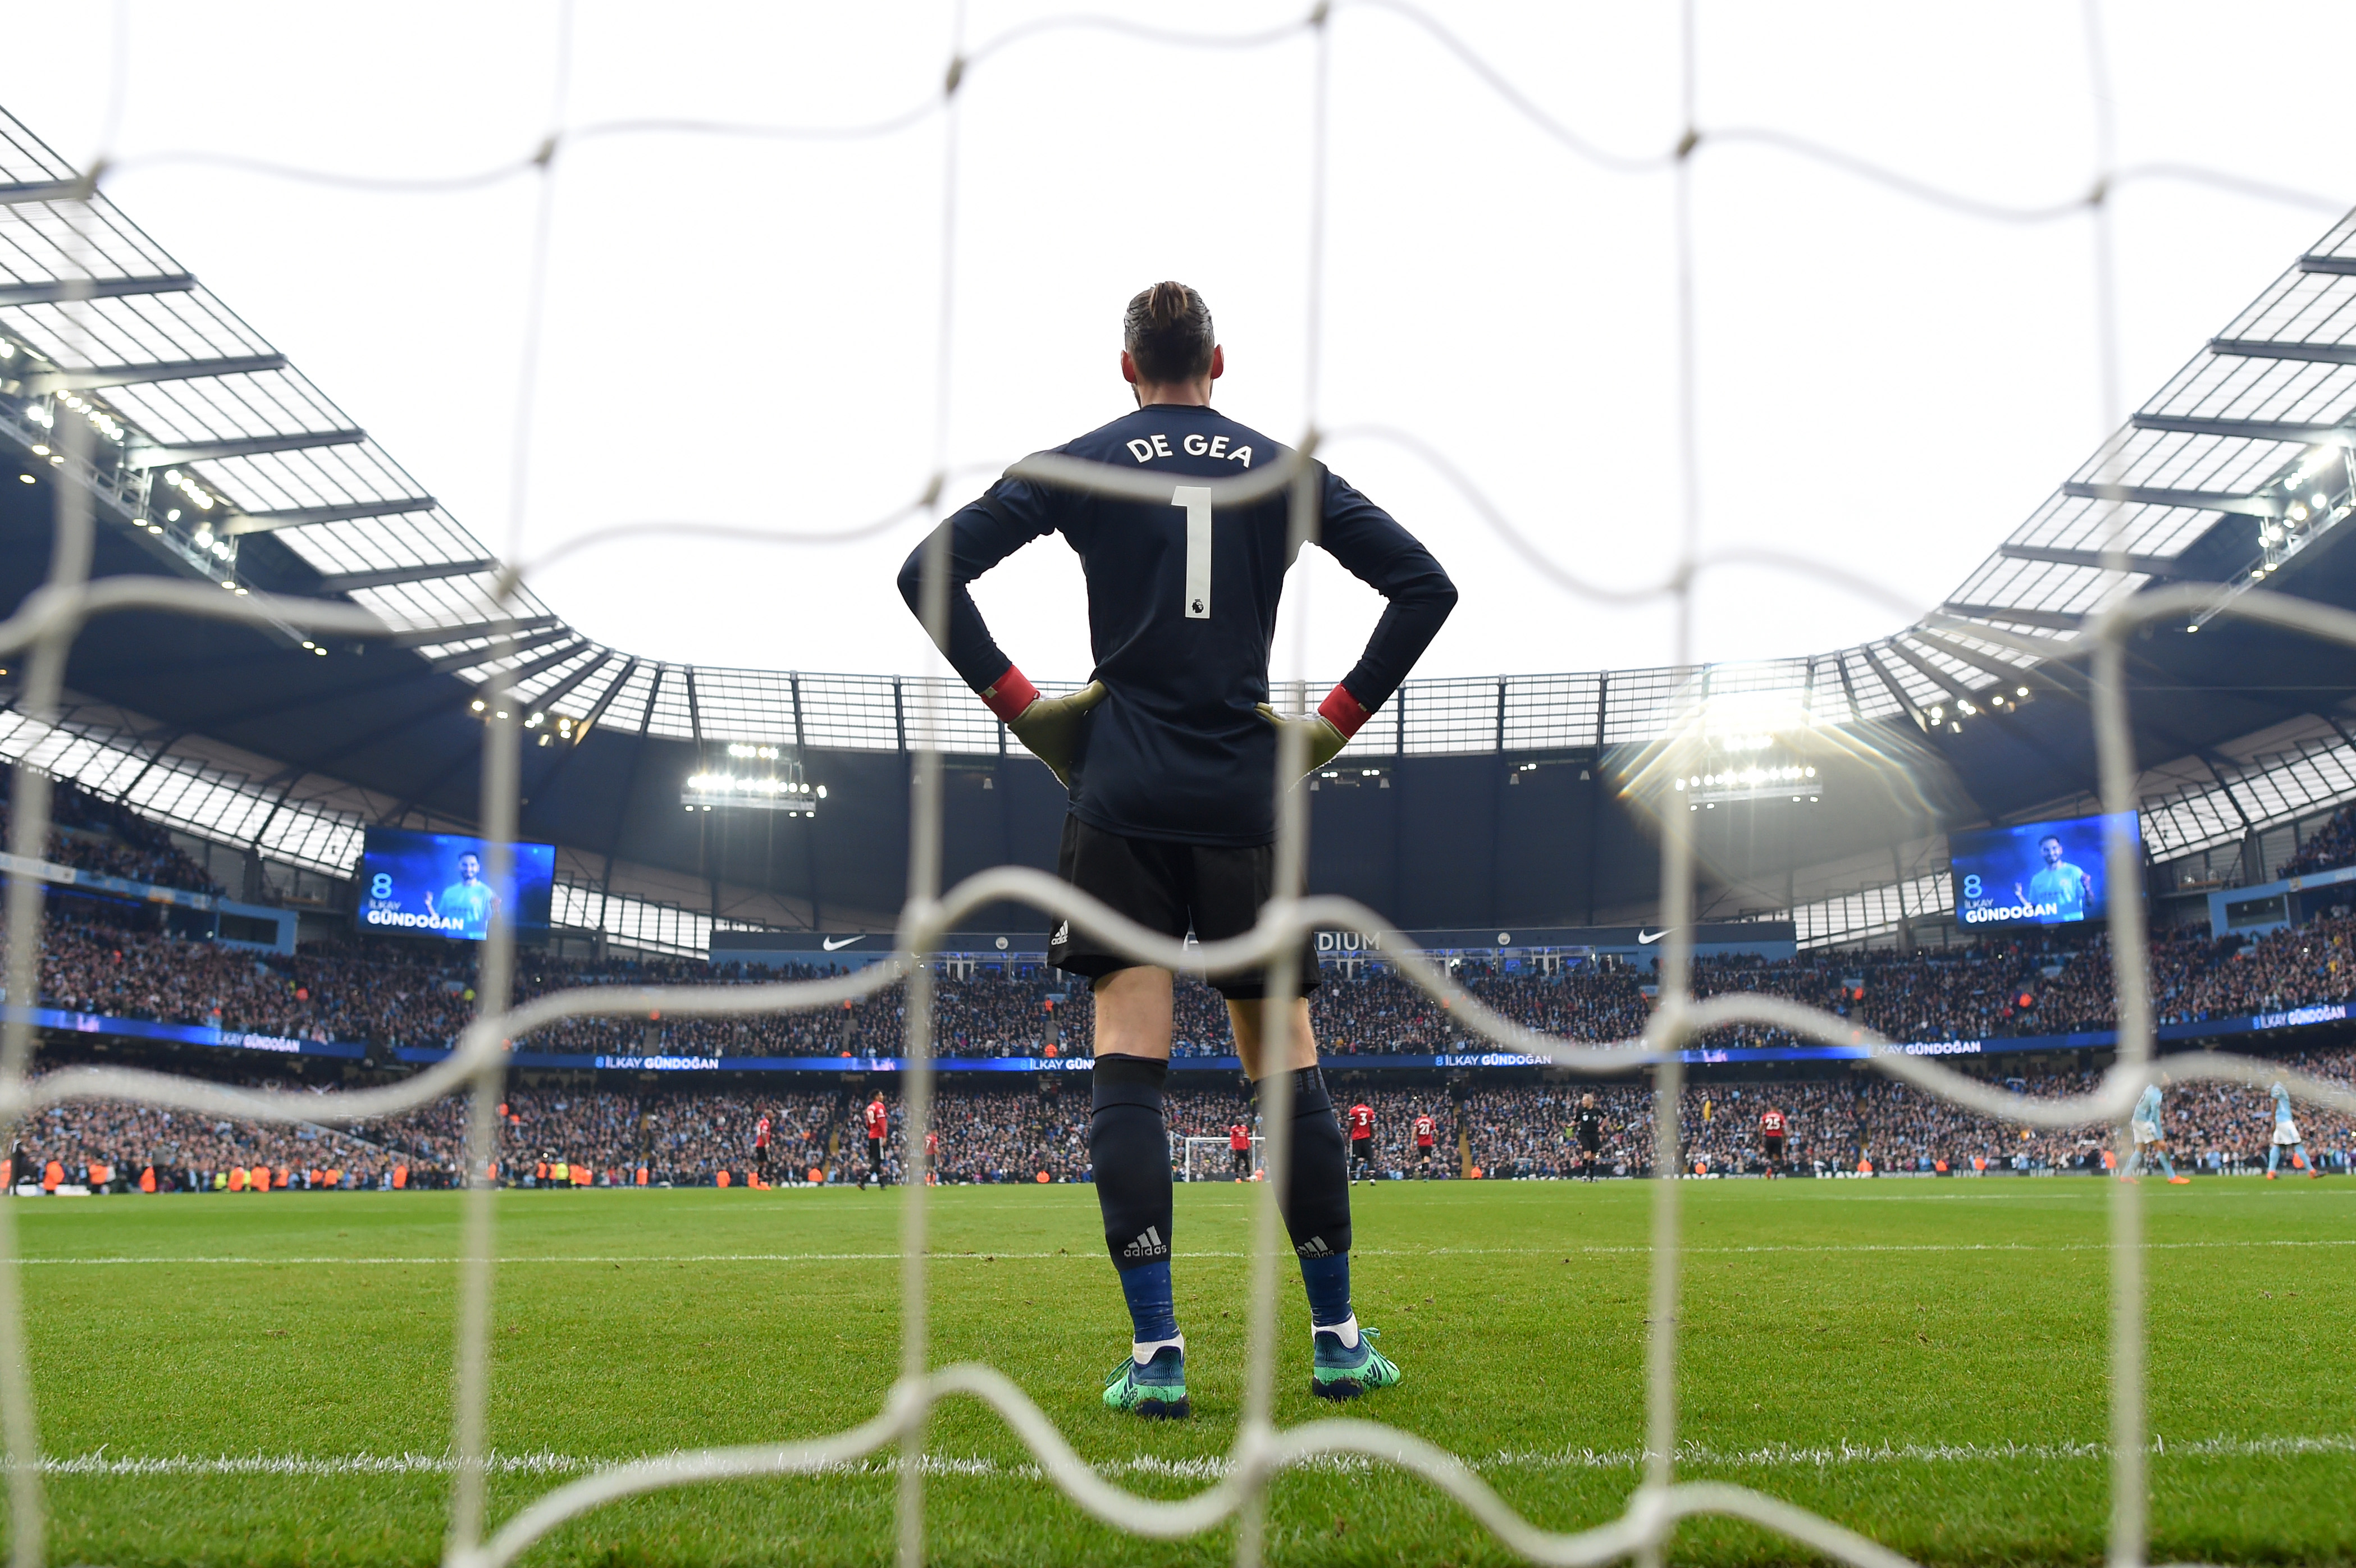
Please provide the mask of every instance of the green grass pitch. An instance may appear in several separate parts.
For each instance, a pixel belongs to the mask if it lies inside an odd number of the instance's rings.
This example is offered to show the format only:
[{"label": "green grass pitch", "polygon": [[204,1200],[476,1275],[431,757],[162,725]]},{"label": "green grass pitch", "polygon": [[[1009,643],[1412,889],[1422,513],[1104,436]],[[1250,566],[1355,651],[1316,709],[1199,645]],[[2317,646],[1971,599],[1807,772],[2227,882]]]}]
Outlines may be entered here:
[{"label": "green grass pitch", "polygon": [[[295,1195],[27,1201],[20,1208],[37,1401],[51,1466],[52,1563],[430,1563],[438,1552],[446,1482],[456,1200],[447,1194]],[[2058,1179],[1705,1182],[1687,1186],[1681,1472],[1759,1487],[1935,1563],[2099,1563],[2106,1500],[2104,1184]],[[594,1464],[683,1446],[819,1435],[873,1415],[895,1368],[897,1195],[841,1190],[504,1194],[494,1370],[495,1520]],[[1407,1380],[1353,1406],[1465,1456],[1521,1511],[1556,1529],[1613,1517],[1638,1476],[1650,1184],[1481,1183],[1356,1189],[1356,1303]],[[2344,1561],[2356,1556],[2356,1370],[2351,1370],[2356,1184],[2240,1179],[2149,1188],[2154,1561]],[[989,1360],[1020,1381],[1087,1457],[1153,1494],[1191,1491],[1232,1439],[1240,1397],[1250,1189],[1216,1185],[1179,1189],[1177,1282],[1196,1417],[1152,1427],[1100,1409],[1100,1379],[1127,1345],[1127,1326],[1087,1187],[958,1189],[935,1195],[937,1357]],[[690,1488],[601,1510],[533,1548],[526,1563],[887,1563],[894,1482],[884,1462],[851,1475]],[[958,1563],[1220,1563],[1233,1545],[1226,1531],[1171,1545],[1129,1539],[1079,1517],[981,1408],[953,1402],[933,1426],[928,1531],[936,1561]],[[1270,1516],[1275,1563],[1511,1562],[1462,1514],[1410,1477],[1347,1470],[1287,1477]],[[1703,1520],[1679,1531],[1677,1563],[1781,1563],[1800,1554],[1755,1529]],[[1288,1266],[1279,1419],[1291,1424],[1329,1412],[1307,1394],[1306,1307]]]}]

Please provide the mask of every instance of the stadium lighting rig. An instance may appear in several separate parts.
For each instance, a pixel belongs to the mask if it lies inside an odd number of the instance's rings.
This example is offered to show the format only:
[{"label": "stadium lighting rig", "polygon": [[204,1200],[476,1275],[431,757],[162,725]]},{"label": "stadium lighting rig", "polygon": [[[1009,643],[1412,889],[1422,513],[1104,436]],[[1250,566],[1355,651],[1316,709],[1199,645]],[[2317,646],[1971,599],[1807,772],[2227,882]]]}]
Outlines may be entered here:
[{"label": "stadium lighting rig", "polygon": [[[577,743],[587,736],[591,728],[590,722],[562,714],[552,714],[545,709],[526,708],[521,728],[537,735],[537,743],[543,747],[560,743]],[[486,720],[505,720],[510,716],[508,709],[490,710],[487,699],[479,697],[469,700],[468,710],[473,716]],[[324,646],[306,641],[303,645],[324,657],[327,651]]]},{"label": "stadium lighting rig", "polygon": [[[787,747],[732,742],[725,751],[734,766],[705,769],[685,779],[680,798],[685,810],[743,809],[782,811],[788,816],[816,818],[818,804],[828,797],[827,786],[809,781],[803,762],[787,755]],[[774,765],[763,771],[758,765],[764,762]]]},{"label": "stadium lighting rig", "polygon": [[[199,576],[241,597],[251,592],[237,576],[237,540],[225,520],[236,513],[235,504],[183,467],[172,467],[159,475],[133,463],[128,448],[134,432],[127,420],[88,391],[49,386],[48,379],[58,375],[37,352],[0,337],[0,422],[10,423],[36,462],[61,469],[67,461],[56,433],[60,417],[86,421],[95,438],[83,454],[89,480],[110,493],[130,511],[130,527],[165,544]],[[21,474],[20,483],[36,483],[34,474]]]},{"label": "stadium lighting rig", "polygon": [[2189,620],[2185,631],[2197,634],[2244,590],[2261,585],[2356,510],[2356,446],[2329,443],[2312,447],[2251,499],[2270,504],[2269,514],[2259,516],[2256,535],[2257,552],[2246,569],[2222,585],[2214,600]]}]

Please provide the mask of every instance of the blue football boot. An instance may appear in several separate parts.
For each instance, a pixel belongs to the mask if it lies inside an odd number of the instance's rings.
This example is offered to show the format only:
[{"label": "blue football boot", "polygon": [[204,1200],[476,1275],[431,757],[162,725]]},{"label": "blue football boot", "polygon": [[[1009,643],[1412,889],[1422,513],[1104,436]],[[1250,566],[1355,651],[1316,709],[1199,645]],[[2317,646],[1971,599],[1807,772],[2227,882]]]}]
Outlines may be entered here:
[{"label": "blue football boot", "polygon": [[1185,1385],[1183,1339],[1180,1344],[1161,1346],[1145,1364],[1140,1365],[1132,1355],[1125,1356],[1106,1380],[1102,1399],[1109,1410],[1130,1412],[1147,1419],[1179,1419],[1191,1415],[1191,1406]]},{"label": "blue football boot", "polygon": [[1401,1371],[1374,1346],[1380,1331],[1360,1327],[1356,1347],[1345,1348],[1341,1333],[1322,1328],[1315,1331],[1312,1392],[1315,1396],[1338,1401],[1355,1399],[1370,1390],[1396,1385],[1403,1380]]}]

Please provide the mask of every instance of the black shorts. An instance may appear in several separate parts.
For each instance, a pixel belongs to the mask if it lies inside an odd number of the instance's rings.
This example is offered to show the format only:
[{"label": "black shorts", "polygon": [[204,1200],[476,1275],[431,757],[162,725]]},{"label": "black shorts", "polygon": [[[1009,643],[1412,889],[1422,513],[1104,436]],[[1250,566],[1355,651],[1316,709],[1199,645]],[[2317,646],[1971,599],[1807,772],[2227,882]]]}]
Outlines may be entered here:
[{"label": "black shorts", "polygon": [[1771,1159],[1779,1159],[1783,1157],[1784,1139],[1780,1136],[1769,1136],[1762,1138],[1766,1157]]},{"label": "black shorts", "polygon": [[[1180,940],[1191,933],[1205,944],[1248,933],[1272,891],[1274,848],[1200,846],[1165,840],[1125,837],[1066,816],[1059,850],[1058,876],[1151,931]],[[1053,966],[1095,979],[1141,965],[1106,947],[1066,923],[1058,925],[1048,950]],[[1209,984],[1229,1000],[1257,1000],[1266,994],[1266,971],[1255,969],[1209,976]],[[1320,984],[1312,933],[1304,933],[1295,989],[1304,997]]]},{"label": "black shorts", "polygon": [[1368,1137],[1354,1137],[1351,1142],[1351,1153],[1354,1159],[1365,1160],[1370,1158],[1375,1139]]},{"label": "black shorts", "polygon": [[883,1151],[883,1140],[872,1137],[867,1140],[868,1155],[871,1163],[881,1164]]},{"label": "black shorts", "polygon": [[1420,1145],[1417,1147],[1419,1159],[1428,1160],[1432,1157],[1434,1150],[1432,1145]]}]

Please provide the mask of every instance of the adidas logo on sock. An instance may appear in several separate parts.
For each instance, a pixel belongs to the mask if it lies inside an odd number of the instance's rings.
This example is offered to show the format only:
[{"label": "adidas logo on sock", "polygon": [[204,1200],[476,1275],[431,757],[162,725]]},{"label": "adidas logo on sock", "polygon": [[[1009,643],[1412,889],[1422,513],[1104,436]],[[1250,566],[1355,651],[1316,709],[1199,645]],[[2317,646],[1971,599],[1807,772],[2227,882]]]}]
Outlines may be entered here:
[{"label": "adidas logo on sock", "polygon": [[1158,1226],[1150,1226],[1123,1249],[1123,1257],[1147,1259],[1168,1256],[1169,1251],[1168,1243],[1159,1234]]},{"label": "adidas logo on sock", "polygon": [[1305,1257],[1323,1257],[1333,1255],[1332,1250],[1320,1237],[1313,1236],[1295,1246],[1297,1254]]},{"label": "adidas logo on sock", "polygon": [[1059,924],[1051,939],[1051,945],[1063,945],[1068,944],[1070,933],[1070,923],[1066,921]]}]

